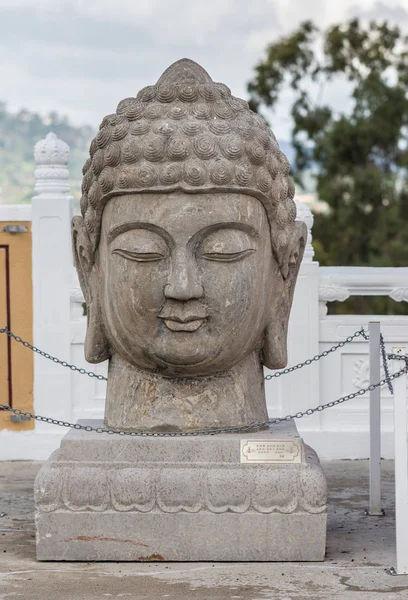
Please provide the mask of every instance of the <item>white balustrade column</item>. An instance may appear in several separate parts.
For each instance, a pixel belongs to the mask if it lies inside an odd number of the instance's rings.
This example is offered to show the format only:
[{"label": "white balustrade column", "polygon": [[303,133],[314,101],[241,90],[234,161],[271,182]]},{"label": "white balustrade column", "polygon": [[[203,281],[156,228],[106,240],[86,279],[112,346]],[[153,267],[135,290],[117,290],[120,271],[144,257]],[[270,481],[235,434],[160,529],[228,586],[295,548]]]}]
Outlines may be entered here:
[{"label": "white balustrade column", "polygon": [[[289,344],[288,348],[289,360],[289,367],[319,354],[319,263],[313,260],[314,252],[312,241],[313,214],[307,205],[296,200],[297,215],[296,220],[305,222],[308,232],[303,261],[299,272],[289,324]],[[320,397],[319,390],[319,374],[320,364],[315,362],[294,373],[287,375],[284,390],[287,412],[294,413],[318,406]],[[299,431],[316,430],[320,429],[320,414],[315,413],[311,416],[297,421]]]},{"label": "white balustrade column", "polygon": [[[296,285],[293,304],[290,317],[288,339],[288,366],[292,366],[314,356],[319,353],[319,264],[313,260],[314,254],[311,231],[313,224],[313,216],[309,208],[296,200],[297,214],[297,220],[305,222],[308,229],[308,236],[304,256]],[[319,405],[319,363],[314,363],[280,378],[265,382],[268,408],[271,416],[292,414]],[[296,422],[300,430],[310,429],[315,430],[320,428],[319,415],[314,415]]]},{"label": "white balustrade column", "polygon": [[[36,182],[35,187],[36,195],[32,198],[33,280],[34,345],[52,355],[69,362],[71,337],[70,324],[70,292],[72,275],[71,224],[73,209],[73,199],[69,192],[67,163],[69,156],[69,147],[52,132],[34,146],[34,155],[37,166],[35,173]],[[61,420],[71,420],[71,371],[40,356],[35,354],[34,365],[34,407],[37,414],[54,417]],[[48,424],[36,423],[37,428],[48,432],[55,427]]]}]

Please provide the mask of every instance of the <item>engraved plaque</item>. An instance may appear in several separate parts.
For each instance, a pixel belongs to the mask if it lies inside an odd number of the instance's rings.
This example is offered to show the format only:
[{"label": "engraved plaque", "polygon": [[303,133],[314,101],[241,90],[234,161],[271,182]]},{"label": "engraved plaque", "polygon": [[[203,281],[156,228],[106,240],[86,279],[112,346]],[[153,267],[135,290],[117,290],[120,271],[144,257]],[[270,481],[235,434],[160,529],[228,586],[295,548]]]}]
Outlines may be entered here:
[{"label": "engraved plaque", "polygon": [[241,439],[241,444],[240,463],[272,463],[297,464],[301,463],[301,440],[283,440]]}]

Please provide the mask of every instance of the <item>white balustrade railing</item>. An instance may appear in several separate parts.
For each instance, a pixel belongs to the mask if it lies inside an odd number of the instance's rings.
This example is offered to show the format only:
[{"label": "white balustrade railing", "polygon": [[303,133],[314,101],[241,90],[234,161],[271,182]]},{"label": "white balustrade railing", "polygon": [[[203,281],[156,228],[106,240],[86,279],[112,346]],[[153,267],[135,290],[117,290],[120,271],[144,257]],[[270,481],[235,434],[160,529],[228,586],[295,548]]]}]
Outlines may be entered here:
[{"label": "white balustrade railing", "polygon": [[353,296],[387,296],[398,302],[404,301],[408,303],[408,267],[382,268],[384,267],[319,267],[319,303],[321,304],[320,315],[324,316],[327,312],[326,302],[338,301],[342,302]]}]

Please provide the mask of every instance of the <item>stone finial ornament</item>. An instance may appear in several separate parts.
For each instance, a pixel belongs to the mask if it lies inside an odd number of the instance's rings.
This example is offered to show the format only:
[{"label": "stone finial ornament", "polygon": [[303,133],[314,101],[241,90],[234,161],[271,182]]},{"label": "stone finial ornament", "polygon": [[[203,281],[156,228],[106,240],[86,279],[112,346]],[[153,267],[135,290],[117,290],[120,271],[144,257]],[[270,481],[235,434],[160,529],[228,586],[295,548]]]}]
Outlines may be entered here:
[{"label": "stone finial ornament", "polygon": [[88,310],[86,357],[92,363],[110,358],[105,419],[107,426],[131,429],[180,430],[242,425],[267,419],[263,382],[262,365],[277,369],[286,365],[286,342],[288,321],[297,274],[301,262],[307,234],[305,224],[295,222],[294,186],[289,176],[289,164],[264,120],[250,110],[246,102],[233,97],[227,86],[214,82],[202,67],[185,58],[170,66],[155,85],[144,88],[136,97],[121,101],[115,114],[104,117],[83,170],[82,217],[73,218],[73,240],[75,261]]},{"label": "stone finial ornament", "polygon": [[69,173],[67,168],[70,151],[69,146],[54,133],[50,132],[46,137],[35,144],[34,149],[34,157],[37,167],[35,173],[35,191],[39,194],[65,194],[69,193],[69,186],[68,181]]},{"label": "stone finial ornament", "polygon": [[296,220],[304,222],[307,228],[307,239],[304,252],[303,263],[309,263],[313,262],[314,254],[315,254],[312,241],[313,241],[312,230],[314,222],[314,217],[312,212],[307,204],[301,202],[297,199],[295,199],[296,209],[297,209]]}]

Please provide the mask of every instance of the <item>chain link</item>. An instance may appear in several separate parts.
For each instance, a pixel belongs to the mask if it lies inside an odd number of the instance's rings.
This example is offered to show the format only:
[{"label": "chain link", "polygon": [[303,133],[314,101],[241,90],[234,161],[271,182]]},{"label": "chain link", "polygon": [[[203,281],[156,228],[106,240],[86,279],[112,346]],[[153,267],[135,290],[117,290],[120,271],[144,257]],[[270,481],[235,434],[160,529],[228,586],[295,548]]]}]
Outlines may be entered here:
[{"label": "chain link", "polygon": [[[388,354],[387,356],[389,360],[394,360],[405,361],[406,365],[407,368],[408,366],[408,355],[396,354]],[[392,379],[392,376],[389,378]]]},{"label": "chain link", "polygon": [[383,364],[384,373],[388,388],[391,394],[393,394],[393,386],[392,386],[390,377],[389,373],[387,357],[385,347],[385,342],[382,333],[380,333],[380,348]]},{"label": "chain link", "polygon": [[103,376],[76,366],[51,355],[32,345],[28,342],[23,340],[21,337],[16,335],[5,327],[0,329],[0,333],[3,333],[17,342],[22,344],[24,347],[28,348],[34,352],[62,366],[70,369],[74,371],[102,381],[107,381],[107,378]]},{"label": "chain link", "polygon": [[269,374],[265,376],[265,380],[270,380],[274,378],[280,377],[283,375],[291,373],[305,366],[307,366],[327,356],[331,353],[351,342],[355,339],[360,336],[366,340],[370,339],[367,334],[362,327],[362,328],[351,335],[344,340],[336,344],[327,350],[323,351],[322,353],[318,354],[313,357],[286,369],[277,372],[273,374]]}]

